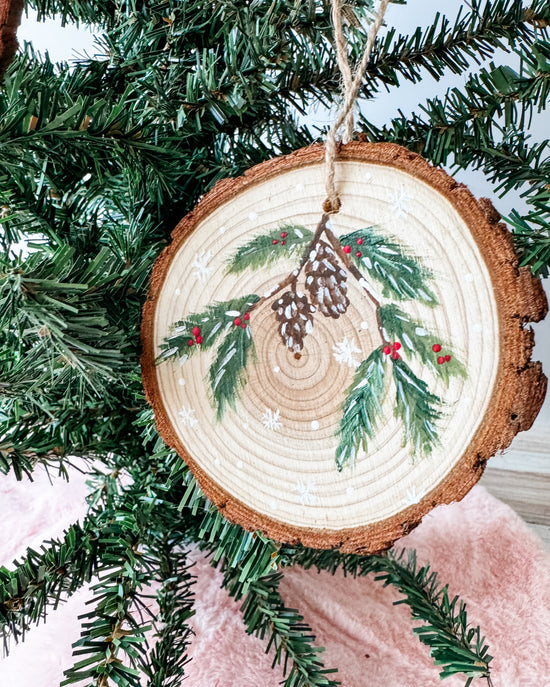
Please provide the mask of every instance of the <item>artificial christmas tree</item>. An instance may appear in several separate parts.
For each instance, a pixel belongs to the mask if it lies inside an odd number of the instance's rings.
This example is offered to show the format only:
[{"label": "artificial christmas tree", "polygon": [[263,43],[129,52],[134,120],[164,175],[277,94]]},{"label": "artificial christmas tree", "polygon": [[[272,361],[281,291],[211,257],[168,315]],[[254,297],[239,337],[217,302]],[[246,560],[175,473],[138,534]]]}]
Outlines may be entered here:
[{"label": "artificial christmas tree", "polygon": [[[444,673],[490,678],[490,655],[478,629],[468,628],[465,611],[412,556],[382,555],[364,556],[285,545],[228,523],[204,496],[182,460],[160,439],[144,395],[139,368],[141,314],[153,265],[178,221],[218,179],[239,175],[257,162],[307,146],[316,138],[294,115],[316,101],[329,103],[339,97],[339,80],[333,49],[329,7],[326,3],[262,2],[69,2],[45,0],[30,3],[41,15],[97,24],[99,54],[72,65],[54,65],[28,48],[8,68],[0,97],[0,178],[2,265],[0,272],[1,390],[0,468],[27,480],[40,464],[65,477],[73,455],[87,457],[92,485],[88,519],[69,528],[61,541],[48,541],[40,551],[30,550],[14,569],[0,569],[0,618],[6,643],[23,635],[51,607],[93,578],[95,598],[77,647],[77,664],[67,672],[67,684],[176,685],[185,673],[185,649],[193,598],[184,545],[197,540],[223,570],[225,587],[242,602],[248,629],[268,638],[275,662],[285,664],[287,687],[336,684],[322,666],[308,629],[297,612],[286,608],[279,593],[280,571],[291,564],[361,575],[373,572],[400,589],[422,627],[420,635]],[[381,130],[363,119],[360,128],[369,141],[396,141],[436,163],[453,163],[459,168],[482,168],[502,192],[522,187],[530,207],[509,217],[521,264],[547,275],[549,262],[547,142],[530,144],[527,131],[530,114],[547,102],[550,49],[545,31],[550,17],[549,2],[537,1],[526,9],[516,0],[476,4],[453,22],[437,16],[429,29],[397,37],[390,31],[376,42],[360,94],[368,98],[385,85],[464,71],[470,60],[488,59],[502,46],[516,51],[524,61],[521,75],[503,67],[482,68],[443,101],[431,100],[420,115],[397,118]],[[157,645],[148,651],[143,640],[147,624],[137,613],[146,584],[158,582]],[[371,3],[358,2],[346,8],[353,55],[359,54]],[[187,339],[195,349],[205,345],[205,327],[195,322]],[[253,304],[239,302],[240,333]],[[29,243],[27,256],[13,248],[24,238]],[[274,241],[289,242],[282,227]],[[545,314],[542,302],[533,318]],[[324,276],[310,269],[314,281]]]}]

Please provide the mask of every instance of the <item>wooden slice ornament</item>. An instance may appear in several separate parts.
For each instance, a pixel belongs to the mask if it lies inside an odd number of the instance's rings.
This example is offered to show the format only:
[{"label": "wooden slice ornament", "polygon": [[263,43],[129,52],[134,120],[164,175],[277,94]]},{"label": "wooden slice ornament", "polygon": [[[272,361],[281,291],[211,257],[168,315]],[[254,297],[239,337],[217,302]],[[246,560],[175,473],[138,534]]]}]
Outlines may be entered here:
[{"label": "wooden slice ornament", "polygon": [[547,390],[540,364],[530,361],[534,335],[526,323],[542,319],[547,309],[540,282],[518,264],[509,233],[488,201],[476,201],[467,189],[417,155],[396,145],[352,142],[341,147],[335,167],[341,209],[337,214],[323,214],[325,146],[316,145],[256,166],[242,177],[219,182],[175,228],[172,241],[155,265],[143,319],[143,380],[162,437],[186,460],[205,493],[228,519],[281,541],[298,542],[317,548],[341,547],[345,551],[374,552],[385,548],[411,530],[433,506],[461,499],[478,480],[489,457],[508,446],[516,432],[530,428]]}]

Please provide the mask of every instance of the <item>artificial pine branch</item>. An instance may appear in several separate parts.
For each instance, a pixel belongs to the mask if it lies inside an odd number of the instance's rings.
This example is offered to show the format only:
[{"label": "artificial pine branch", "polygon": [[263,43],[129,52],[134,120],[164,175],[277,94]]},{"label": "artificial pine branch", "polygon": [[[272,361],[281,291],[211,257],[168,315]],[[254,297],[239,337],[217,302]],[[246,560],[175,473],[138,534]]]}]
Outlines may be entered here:
[{"label": "artificial pine branch", "polygon": [[336,551],[318,551],[304,548],[296,552],[293,562],[307,569],[327,570],[332,574],[341,569],[344,574],[352,577],[363,576],[374,573],[377,580],[383,581],[384,586],[392,585],[405,596],[395,604],[405,603],[410,607],[412,618],[423,622],[414,630],[422,643],[429,647],[435,664],[440,667],[441,679],[456,674],[463,674],[468,677],[467,685],[475,678],[486,678],[490,684],[490,665],[492,658],[488,653],[489,648],[486,644],[479,627],[471,627],[468,623],[465,604],[456,596],[451,599],[446,586],[441,587],[434,572],[426,565],[418,568],[414,551],[403,550],[398,556],[392,550],[385,555],[362,556],[353,554],[342,554]]},{"label": "artificial pine branch", "polygon": [[397,588],[406,598],[394,603],[406,603],[411,610],[411,614],[414,619],[423,621],[423,625],[414,629],[421,642],[430,648],[430,653],[436,665],[442,666],[440,675],[442,679],[458,673],[463,674],[470,678],[478,677],[490,679],[490,670],[489,665],[492,660],[479,628],[469,628],[466,612],[466,605],[456,596],[450,599],[447,586],[440,587],[436,573],[432,572],[429,565],[417,568],[415,551],[403,551],[398,556],[390,555],[376,560],[372,568],[377,580],[384,581],[384,586],[391,585]]},{"label": "artificial pine branch", "polygon": [[159,612],[153,623],[155,630],[155,644],[144,659],[141,669],[147,679],[147,687],[179,687],[185,677],[185,667],[191,659],[186,650],[193,634],[188,621],[194,616],[192,587],[195,579],[191,573],[186,553],[165,540],[160,546],[159,564],[161,576],[161,586],[156,595],[159,608]]},{"label": "artificial pine branch", "polygon": [[0,568],[0,628],[4,649],[7,654],[10,638],[17,642],[24,639],[26,633],[32,624],[36,624],[45,618],[48,607],[54,609],[64,600],[88,582],[97,571],[103,543],[98,539],[95,518],[87,518],[82,525],[74,524],[66,530],[62,539],[52,540],[43,544],[40,551],[35,551],[29,548],[24,559],[16,562],[12,571],[4,567]]},{"label": "artificial pine branch", "polygon": [[[137,621],[135,603],[143,587],[150,583],[152,564],[144,554],[138,550],[139,525],[131,512],[119,510],[112,521],[105,526],[101,533],[105,546],[102,556],[101,579],[92,588],[97,602],[92,610],[83,616],[86,620],[82,625],[82,637],[74,645],[74,656],[85,656],[65,672],[66,678],[60,685],[68,685],[90,680],[106,686],[112,681],[122,687],[141,687],[140,674],[138,668],[145,652],[145,634],[151,627]],[[124,664],[121,655],[129,661],[130,666]]]},{"label": "artificial pine branch", "polygon": [[547,26],[550,21],[550,10],[545,0],[536,0],[527,11],[522,0],[498,0],[494,2],[472,2],[471,11],[465,13],[462,6],[453,22],[438,12],[432,25],[424,30],[419,27],[412,34],[395,36],[395,31],[390,29],[386,35],[378,39],[368,66],[363,91],[366,96],[371,96],[380,90],[380,86],[398,86],[400,76],[413,82],[419,82],[426,72],[438,81],[448,70],[459,75],[470,67],[472,62],[479,64],[493,55],[497,49],[507,50],[511,47],[530,46],[536,38],[537,31]]},{"label": "artificial pine branch", "polygon": [[[313,645],[315,638],[310,627],[304,621],[303,617],[295,609],[287,608],[279,592],[279,585],[283,574],[273,573],[254,582],[250,586],[241,607],[247,632],[268,640],[266,652],[273,652],[273,666],[281,665],[285,678],[284,687],[337,687],[341,682],[330,679],[329,675],[337,671],[334,669],[325,669],[318,655],[324,650]],[[225,576],[224,583],[230,594],[238,599],[242,592],[242,585],[236,572]]]}]

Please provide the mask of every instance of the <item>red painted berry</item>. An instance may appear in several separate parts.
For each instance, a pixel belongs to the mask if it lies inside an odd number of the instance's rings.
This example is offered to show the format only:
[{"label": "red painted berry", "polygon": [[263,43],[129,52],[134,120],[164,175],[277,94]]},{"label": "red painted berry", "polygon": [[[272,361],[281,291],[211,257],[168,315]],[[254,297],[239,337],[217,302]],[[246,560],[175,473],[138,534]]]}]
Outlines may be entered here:
[{"label": "red painted berry", "polygon": [[391,349],[390,346],[386,345],[383,349],[383,353],[386,355],[389,355],[391,353]]},{"label": "red painted berry", "polygon": [[244,315],[244,320],[248,320],[247,321],[250,319],[250,313],[248,312],[247,311]]},{"label": "red painted berry", "polygon": [[234,320],[234,325],[236,326],[240,326],[242,323],[242,321],[240,317],[236,317]]},{"label": "red painted berry", "polygon": [[397,351],[401,348],[401,346],[400,342],[394,342],[393,344],[393,348],[396,352]]},{"label": "red painted berry", "polygon": [[439,344],[435,344],[432,346],[432,350],[437,353],[441,351],[441,345]]},{"label": "red painted berry", "polygon": [[445,362],[445,358],[443,356],[439,356],[437,360],[438,364],[443,364]]},{"label": "red painted berry", "polygon": [[280,242],[276,239],[273,239],[272,242],[273,245],[275,245],[279,243]]},{"label": "red painted berry", "polygon": [[400,354],[395,350],[394,350],[391,355],[392,359],[396,360],[400,358]]},{"label": "red painted berry", "polygon": [[202,336],[198,335],[195,340],[197,344],[202,344],[203,340]]},{"label": "red painted berry", "polygon": [[243,323],[240,325],[242,329],[246,329],[247,325],[244,323]]},{"label": "red painted berry", "polygon": [[288,233],[286,232],[281,232],[280,237],[281,235],[281,238],[285,239],[288,235]]},{"label": "red painted berry", "polygon": [[349,254],[351,253],[351,246],[349,245],[344,245],[342,250],[343,250],[344,253]]},{"label": "red painted berry", "polygon": [[362,253],[359,251],[358,250],[355,254],[358,258],[362,256]]},{"label": "red painted berry", "polygon": [[196,336],[200,335],[201,331],[200,327],[196,326],[194,328],[193,326],[192,332],[193,336],[198,337]]},{"label": "red painted berry", "polygon": [[189,339],[188,342],[188,346],[190,346],[190,347],[194,345],[194,341],[191,339]]},{"label": "red painted berry", "polygon": [[358,246],[363,244],[363,240],[364,239],[360,238],[359,239],[358,238],[356,242]]},{"label": "red painted berry", "polygon": [[284,240],[282,240],[281,243],[281,245],[286,245],[286,241]]},{"label": "red painted berry", "polygon": [[447,354],[446,356],[445,354],[445,362],[449,362],[451,360],[451,356]]}]

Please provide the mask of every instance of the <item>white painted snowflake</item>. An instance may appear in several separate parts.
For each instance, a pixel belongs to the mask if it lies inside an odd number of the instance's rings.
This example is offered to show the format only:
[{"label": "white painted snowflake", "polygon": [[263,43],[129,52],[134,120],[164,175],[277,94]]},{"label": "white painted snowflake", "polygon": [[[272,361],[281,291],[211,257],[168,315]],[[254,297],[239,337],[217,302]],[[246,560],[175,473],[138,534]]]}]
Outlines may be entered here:
[{"label": "white painted snowflake", "polygon": [[191,265],[194,269],[193,275],[197,279],[204,282],[208,279],[212,272],[212,268],[208,267],[208,264],[212,256],[211,251],[201,251],[200,253],[196,253]]},{"label": "white painted snowflake", "polygon": [[181,421],[182,425],[192,428],[196,427],[199,423],[199,421],[195,415],[195,410],[189,407],[188,409],[183,405],[180,411],[179,410],[179,414]]},{"label": "white painted snowflake", "polygon": [[341,364],[346,364],[350,367],[356,368],[360,365],[360,361],[355,358],[353,354],[361,353],[360,349],[356,347],[355,339],[348,340],[346,336],[342,341],[333,346],[333,355],[337,362]]},{"label": "white painted snowflake", "polygon": [[405,190],[402,186],[401,188],[395,190],[390,198],[390,202],[392,213],[394,218],[399,219],[406,218],[410,210],[410,205],[412,198]]},{"label": "white painted snowflake", "polygon": [[266,429],[274,431],[279,429],[283,426],[280,420],[280,409],[273,411],[267,407],[262,417],[262,423]]},{"label": "white painted snowflake", "polygon": [[316,502],[316,497],[313,492],[315,488],[315,483],[312,481],[305,482],[299,479],[293,487],[293,491],[297,492],[299,500],[302,505],[312,505]]},{"label": "white painted snowflake", "polygon": [[422,497],[422,494],[418,493],[414,485],[407,489],[406,496],[404,501],[405,505],[410,506],[419,503]]}]

